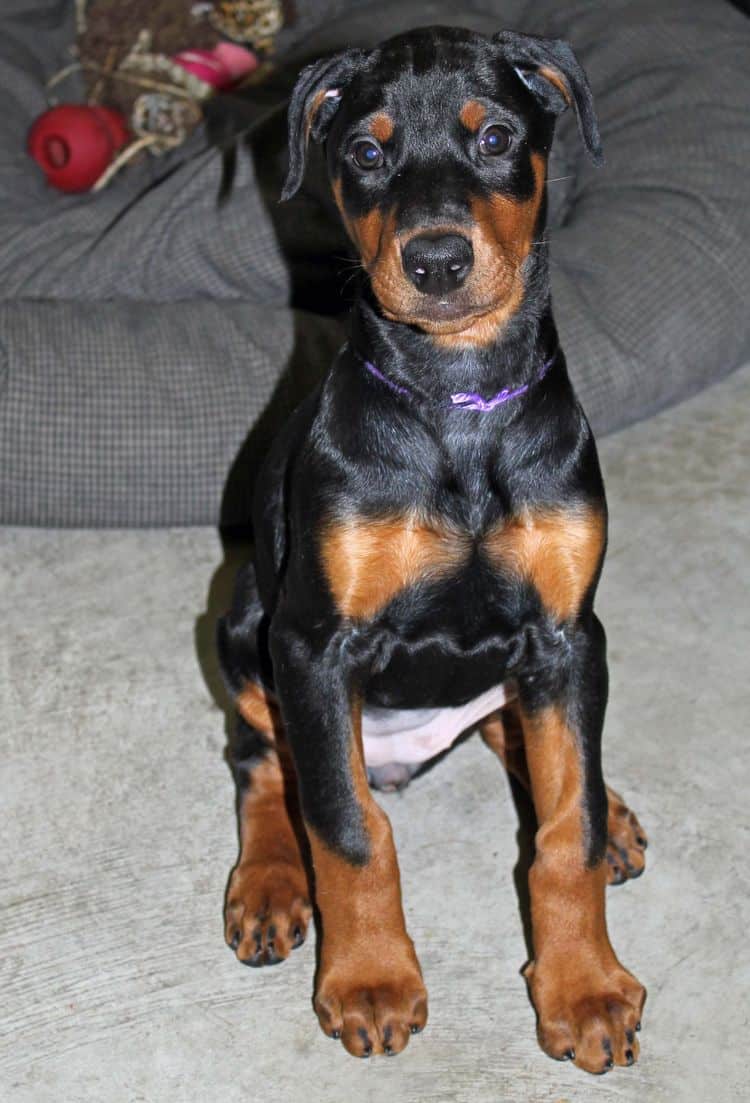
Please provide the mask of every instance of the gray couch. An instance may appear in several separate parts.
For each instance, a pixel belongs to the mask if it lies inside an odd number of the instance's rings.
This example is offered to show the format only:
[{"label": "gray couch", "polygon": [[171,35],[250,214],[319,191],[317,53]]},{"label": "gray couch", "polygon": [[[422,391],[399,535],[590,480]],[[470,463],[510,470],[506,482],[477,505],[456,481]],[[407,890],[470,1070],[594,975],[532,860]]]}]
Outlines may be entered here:
[{"label": "gray couch", "polygon": [[[202,133],[169,158],[132,167],[98,196],[67,197],[48,190],[23,148],[28,125],[47,106],[43,83],[68,59],[72,4],[61,0],[3,0],[0,35],[0,521],[18,524],[102,526],[241,524],[254,467],[275,424],[320,374],[343,335],[339,319],[291,306],[290,268],[279,244],[278,213],[247,148],[242,145],[230,200],[217,204],[223,164]],[[750,204],[748,200],[750,81],[750,22],[724,0],[524,0],[376,5],[299,0],[300,21],[279,42],[293,56],[376,38],[426,21],[465,23],[489,31],[505,26],[569,38],[588,71],[596,96],[607,162],[600,172],[586,163],[571,118],[562,117],[550,174],[552,282],[556,316],[576,386],[597,432],[612,430],[676,401],[750,359]],[[308,218],[314,259],[319,246]]]}]

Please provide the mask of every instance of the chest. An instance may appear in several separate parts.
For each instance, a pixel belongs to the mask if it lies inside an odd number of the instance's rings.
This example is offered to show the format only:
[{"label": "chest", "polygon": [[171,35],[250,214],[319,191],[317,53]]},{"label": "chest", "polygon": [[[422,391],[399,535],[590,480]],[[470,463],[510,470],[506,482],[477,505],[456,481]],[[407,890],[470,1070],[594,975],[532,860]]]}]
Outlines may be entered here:
[{"label": "chest", "polygon": [[[451,583],[471,590],[480,571],[484,586],[490,591],[521,583],[533,588],[542,606],[554,621],[562,623],[575,616],[599,571],[605,543],[605,518],[602,508],[580,504],[572,508],[527,509],[514,516],[506,517],[477,532],[414,513],[374,518],[353,515],[325,526],[320,545],[322,566],[335,607],[341,616],[356,622],[373,622],[397,600],[408,607],[408,593],[429,583]],[[452,603],[446,603],[446,615]]]}]

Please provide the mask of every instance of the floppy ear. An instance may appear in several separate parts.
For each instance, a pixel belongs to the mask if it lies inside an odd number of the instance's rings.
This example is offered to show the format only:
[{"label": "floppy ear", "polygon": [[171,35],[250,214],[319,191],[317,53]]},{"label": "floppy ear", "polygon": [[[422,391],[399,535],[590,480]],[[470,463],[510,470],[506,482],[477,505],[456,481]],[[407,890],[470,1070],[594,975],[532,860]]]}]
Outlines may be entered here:
[{"label": "floppy ear", "polygon": [[559,116],[569,105],[575,108],[581,137],[594,163],[598,166],[603,165],[604,159],[591,89],[586,76],[571,47],[566,41],[505,31],[493,36],[493,41],[501,47],[503,53],[523,82],[548,112]]},{"label": "floppy ear", "polygon": [[310,139],[319,142],[324,141],[331,122],[340,104],[344,87],[362,67],[367,54],[363,50],[351,49],[313,63],[302,70],[293,91],[288,112],[289,169],[281,194],[281,200],[292,198],[300,186],[304,175],[307,145]]}]

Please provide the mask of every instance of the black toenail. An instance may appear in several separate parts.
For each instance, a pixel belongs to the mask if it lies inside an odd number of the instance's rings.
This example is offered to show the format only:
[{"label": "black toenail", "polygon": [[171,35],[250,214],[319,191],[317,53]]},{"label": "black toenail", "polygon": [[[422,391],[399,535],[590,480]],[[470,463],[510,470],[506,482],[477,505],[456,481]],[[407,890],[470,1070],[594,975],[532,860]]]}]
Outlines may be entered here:
[{"label": "black toenail", "polygon": [[636,1024],[635,1029],[636,1031],[640,1031],[641,1029],[641,1023],[639,1020]]},{"label": "black toenail", "polygon": [[648,844],[647,843],[647,839],[642,836],[636,836],[636,842],[642,849],[646,849]]},{"label": "black toenail", "polygon": [[570,1048],[564,1052],[562,1056],[562,1060],[575,1060],[575,1049]]},{"label": "black toenail", "polygon": [[236,950],[241,942],[241,931],[236,930],[232,936],[230,943],[231,950]]},{"label": "black toenail", "polygon": [[631,1029],[626,1032],[626,1040],[631,1046],[634,1041],[634,1033]]},{"label": "black toenail", "polygon": [[632,1049],[626,1050],[624,1055],[628,1065],[632,1065],[634,1062],[634,1057]]},{"label": "black toenail", "polygon": [[410,1028],[411,1034],[416,1034],[421,1032],[422,1027],[416,1024],[412,1024]]},{"label": "black toenail", "polygon": [[612,1051],[612,1047],[610,1039],[608,1037],[603,1039],[602,1046],[605,1052],[606,1053],[611,1055]]},{"label": "black toenail", "polygon": [[334,1040],[339,1040],[341,1036],[341,1032],[336,1029],[331,1032],[330,1037]]},{"label": "black toenail", "polygon": [[604,1067],[608,1070],[612,1068],[614,1064],[614,1060],[610,1057],[606,1062]]}]

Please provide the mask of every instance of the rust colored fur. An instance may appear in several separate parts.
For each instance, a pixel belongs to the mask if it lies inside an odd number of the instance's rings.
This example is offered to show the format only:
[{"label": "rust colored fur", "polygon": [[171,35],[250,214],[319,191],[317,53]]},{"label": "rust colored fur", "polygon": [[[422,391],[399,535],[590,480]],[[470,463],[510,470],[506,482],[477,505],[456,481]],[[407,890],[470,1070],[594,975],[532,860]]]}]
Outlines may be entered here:
[{"label": "rust colored fur", "polygon": [[487,539],[486,546],[491,559],[533,583],[545,607],[553,613],[559,621],[565,621],[576,614],[598,570],[604,550],[605,520],[600,513],[582,509],[577,511],[557,510],[547,513],[528,513],[498,527]]},{"label": "rust colored fur", "polygon": [[474,133],[478,132],[484,121],[487,115],[487,108],[477,100],[468,100],[463,106],[460,112],[459,117],[462,124],[470,131]]},{"label": "rust colored fur", "polygon": [[409,517],[400,517],[369,520],[355,517],[327,526],[322,542],[322,559],[327,580],[337,607],[343,615],[357,619],[370,619],[404,588],[426,578],[437,578],[448,573],[467,558],[472,544],[464,534],[447,530],[413,515]]},{"label": "rust colored fur", "polygon": [[369,792],[362,753],[360,705],[356,702],[352,718],[353,737],[350,752],[351,773],[370,849],[369,862],[357,869],[330,849],[314,830],[308,830],[316,879],[326,889],[318,898],[324,934],[314,1006],[324,1032],[340,1039],[348,1052],[363,1057],[375,1053],[398,1053],[406,1046],[410,1034],[423,1028],[427,1020],[427,996],[412,942],[406,931],[400,892],[400,878],[390,823]]},{"label": "rust colored fur", "polygon": [[627,1065],[636,1060],[638,1049],[635,1032],[640,1021],[645,995],[644,989],[619,963],[610,944],[605,921],[606,866],[603,862],[590,869],[586,857],[582,764],[577,740],[559,706],[536,714],[521,713],[531,788],[539,826],[536,838],[536,855],[529,878],[531,897],[534,957],[525,972],[538,1018],[538,1037],[543,1050],[557,1059],[573,1053],[578,1064],[592,1073],[604,1071],[610,1064]]},{"label": "rust colored fur", "polygon": [[296,781],[288,752],[274,748],[252,769],[251,784],[240,797],[240,856],[230,878],[225,911],[225,931],[227,942],[234,948],[239,959],[250,965],[272,964],[286,958],[294,947],[303,943],[312,912],[311,894],[300,842],[300,822],[295,799]]},{"label": "rust colored fur", "polygon": [[381,112],[374,116],[369,125],[369,130],[373,137],[382,143],[386,143],[392,138],[394,130],[394,121],[386,114]]}]

